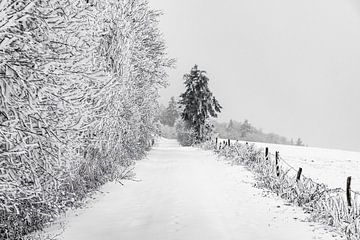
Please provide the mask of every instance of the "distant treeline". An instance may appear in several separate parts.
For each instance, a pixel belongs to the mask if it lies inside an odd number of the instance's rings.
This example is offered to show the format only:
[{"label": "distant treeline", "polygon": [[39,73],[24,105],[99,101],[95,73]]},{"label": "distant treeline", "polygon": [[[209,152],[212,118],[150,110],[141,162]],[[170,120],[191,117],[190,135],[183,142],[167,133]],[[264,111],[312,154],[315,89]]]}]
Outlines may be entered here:
[{"label": "distant treeline", "polygon": [[293,139],[289,140],[287,138],[274,133],[265,133],[260,129],[255,128],[250,124],[248,120],[246,120],[243,122],[239,122],[231,120],[227,123],[220,123],[214,120],[212,123],[214,127],[214,132],[221,138],[241,140],[247,141],[260,142],[274,143],[279,144],[294,145],[303,146],[302,140],[299,137],[295,142]]},{"label": "distant treeline", "polygon": [[[227,123],[220,123],[213,119],[210,120],[210,124],[213,128],[213,135],[223,138],[257,142],[262,142],[280,144],[292,145],[305,146],[300,138],[298,138],[295,140],[284,137],[274,133],[265,133],[260,129],[258,129],[251,125],[249,121],[240,122],[231,120]],[[178,138],[177,136],[176,125],[179,130],[181,127],[181,108],[177,100],[172,96],[167,106],[160,106],[159,119],[161,126],[161,135],[166,138]]]}]

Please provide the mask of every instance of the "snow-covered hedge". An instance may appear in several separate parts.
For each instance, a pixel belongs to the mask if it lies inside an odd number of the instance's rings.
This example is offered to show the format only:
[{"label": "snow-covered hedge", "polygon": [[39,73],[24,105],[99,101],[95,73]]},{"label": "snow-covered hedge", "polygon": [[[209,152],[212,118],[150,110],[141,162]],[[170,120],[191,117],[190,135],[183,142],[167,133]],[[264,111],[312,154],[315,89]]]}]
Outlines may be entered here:
[{"label": "snow-covered hedge", "polygon": [[126,168],[133,164],[134,160],[141,158],[155,129],[155,115],[157,108],[158,89],[165,85],[166,68],[172,65],[172,61],[166,57],[165,46],[158,29],[158,12],[150,9],[146,0],[1,0],[0,5],[0,185],[0,239],[20,239],[22,235],[43,227],[45,223],[52,220],[61,212],[70,207],[76,206],[87,193],[107,181],[123,177]]},{"label": "snow-covered hedge", "polygon": [[288,201],[304,208],[306,212],[310,213],[314,220],[317,220],[338,228],[346,235],[347,239],[355,240],[360,238],[360,205],[359,193],[353,192],[351,198],[352,205],[349,207],[347,202],[345,190],[341,189],[329,189],[326,185],[314,182],[311,178],[305,177],[303,174],[298,182],[296,174],[291,174],[289,168],[282,168],[276,169],[274,156],[269,156],[269,159],[265,159],[264,151],[255,147],[254,145],[236,143],[229,145],[216,146],[214,141],[209,141],[199,145],[206,150],[213,150],[221,157],[232,162],[234,164],[238,164],[245,165],[250,170],[255,173],[256,180],[256,186],[262,188],[266,188],[270,190]]}]

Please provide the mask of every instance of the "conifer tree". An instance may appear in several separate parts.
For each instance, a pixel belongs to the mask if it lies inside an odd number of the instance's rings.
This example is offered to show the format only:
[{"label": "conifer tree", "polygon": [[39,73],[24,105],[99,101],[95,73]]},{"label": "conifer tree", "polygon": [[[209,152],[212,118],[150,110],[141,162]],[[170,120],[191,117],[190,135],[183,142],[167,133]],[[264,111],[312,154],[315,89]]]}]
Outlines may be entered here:
[{"label": "conifer tree", "polygon": [[164,108],[161,114],[160,121],[163,124],[172,127],[174,126],[175,122],[179,116],[179,112],[180,112],[178,104],[173,96],[170,100],[168,104],[168,105],[165,109]]},{"label": "conifer tree", "polygon": [[186,91],[180,95],[180,102],[183,106],[183,111],[181,115],[182,119],[185,121],[186,127],[193,130],[195,134],[196,141],[204,141],[207,133],[211,130],[209,125],[206,120],[211,117],[217,117],[217,113],[220,113],[222,108],[218,101],[215,98],[210,90],[208,85],[209,79],[207,76],[205,71],[199,70],[196,64],[191,70],[189,74],[184,74],[184,83],[186,86]]}]

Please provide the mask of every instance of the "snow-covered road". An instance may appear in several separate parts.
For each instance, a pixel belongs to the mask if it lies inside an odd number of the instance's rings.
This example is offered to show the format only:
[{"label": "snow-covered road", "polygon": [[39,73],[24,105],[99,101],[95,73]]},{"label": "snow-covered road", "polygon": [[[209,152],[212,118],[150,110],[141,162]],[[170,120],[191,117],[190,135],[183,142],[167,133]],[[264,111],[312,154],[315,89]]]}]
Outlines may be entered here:
[{"label": "snow-covered road", "polygon": [[306,216],[301,209],[284,205],[283,201],[271,195],[265,197],[263,191],[252,187],[253,178],[251,174],[241,166],[232,166],[216,159],[213,153],[194,148],[181,147],[173,140],[161,139],[157,146],[152,150],[147,159],[138,162],[135,169],[137,178],[141,182],[126,181],[124,186],[113,183],[106,184],[101,190],[107,193],[98,195],[95,200],[86,208],[68,217],[66,227],[60,239],[71,240],[138,240],[151,239],[158,240],[169,239],[220,240],[225,239],[258,240],[335,239],[332,234],[322,226],[304,221]]}]

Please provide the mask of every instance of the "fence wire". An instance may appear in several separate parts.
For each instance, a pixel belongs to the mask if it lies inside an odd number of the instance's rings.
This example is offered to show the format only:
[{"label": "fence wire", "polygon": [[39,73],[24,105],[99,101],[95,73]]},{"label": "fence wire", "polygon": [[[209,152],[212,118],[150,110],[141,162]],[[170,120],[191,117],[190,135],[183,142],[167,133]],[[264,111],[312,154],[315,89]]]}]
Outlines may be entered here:
[{"label": "fence wire", "polygon": [[[297,173],[299,171],[296,168],[289,163],[288,163],[279,153],[278,158],[280,161],[280,163],[283,163],[289,168]],[[310,177],[309,177],[305,174],[302,173],[301,176],[302,178],[311,180],[313,182],[317,184],[319,184]],[[332,192],[338,192],[339,190],[340,189],[345,192],[347,190],[340,188],[335,188],[331,189],[332,188],[328,189]],[[360,196],[360,192],[359,191],[355,191],[350,189],[351,194],[352,193]],[[268,155],[274,157],[275,159],[276,155],[274,154],[269,152]]]},{"label": "fence wire", "polygon": [[[266,171],[266,162],[269,162],[270,166],[276,164],[273,159],[277,156],[267,151],[267,157],[263,148],[256,148],[254,144],[243,144],[236,141],[236,143],[232,142],[229,147],[228,141],[219,141],[216,145],[212,142],[202,147],[209,149],[216,149],[215,152],[222,156],[229,159],[234,158],[235,161],[239,161],[243,164],[248,166],[260,175],[260,186],[267,187],[274,192],[294,203],[313,213],[312,216],[321,221],[327,221],[329,225],[337,227],[344,232],[348,240],[360,240],[360,192],[351,190],[349,184],[347,190],[340,188],[328,188],[327,185],[318,183],[305,174],[301,174],[302,184],[300,182],[291,180],[292,177],[288,175],[289,171],[293,171],[298,174],[298,170],[278,153],[278,162],[277,167],[270,171]],[[270,181],[276,180],[272,187],[265,185]],[[276,171],[277,179],[271,176],[272,171]],[[260,164],[257,168],[252,162]],[[265,171],[258,170],[264,167]],[[241,159],[236,159],[237,155]],[[279,188],[274,188],[277,184]],[[285,185],[280,188],[279,185]]]}]

